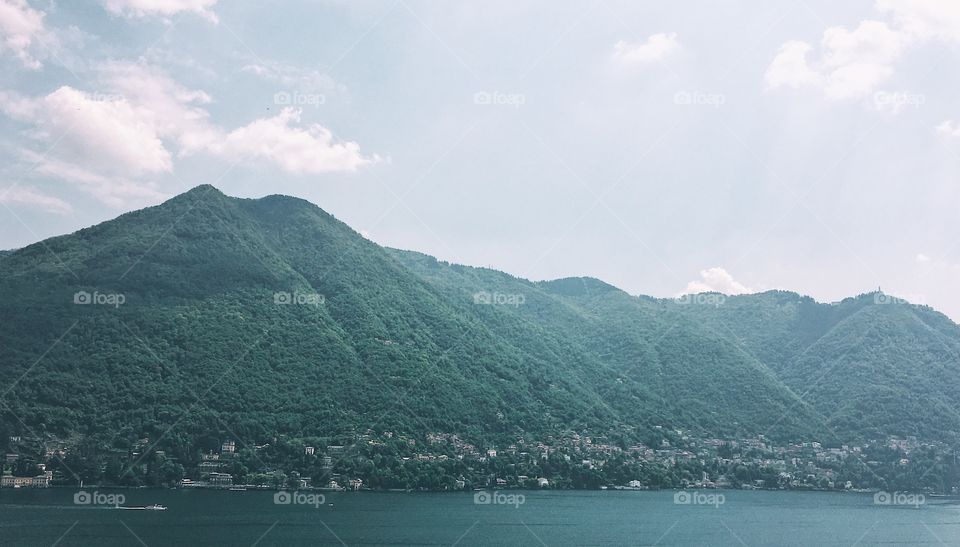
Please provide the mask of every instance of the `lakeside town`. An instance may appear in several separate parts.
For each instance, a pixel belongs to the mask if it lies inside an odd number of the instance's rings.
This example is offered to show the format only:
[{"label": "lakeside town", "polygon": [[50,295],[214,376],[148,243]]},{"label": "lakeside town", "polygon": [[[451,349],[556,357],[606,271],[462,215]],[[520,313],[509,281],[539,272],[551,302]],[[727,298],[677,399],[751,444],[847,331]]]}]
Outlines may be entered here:
[{"label": "lakeside town", "polygon": [[761,436],[739,439],[697,438],[680,431],[667,431],[656,445],[618,443],[572,432],[539,440],[519,437],[505,444],[478,446],[450,433],[429,433],[422,439],[386,432],[369,431],[355,435],[352,444],[306,444],[306,440],[278,437],[252,447],[229,438],[212,447],[174,454],[161,443],[145,437],[135,441],[127,452],[98,457],[83,456],[65,442],[46,438],[42,453],[30,449],[38,440],[11,436],[4,462],[0,487],[23,488],[86,484],[111,486],[245,489],[250,488],[288,488],[334,490],[459,490],[485,488],[627,489],[706,488],[820,490],[865,490],[889,489],[951,495],[958,492],[955,452],[945,444],[923,442],[914,437],[893,437],[855,445],[826,446],[816,441],[778,445]]}]

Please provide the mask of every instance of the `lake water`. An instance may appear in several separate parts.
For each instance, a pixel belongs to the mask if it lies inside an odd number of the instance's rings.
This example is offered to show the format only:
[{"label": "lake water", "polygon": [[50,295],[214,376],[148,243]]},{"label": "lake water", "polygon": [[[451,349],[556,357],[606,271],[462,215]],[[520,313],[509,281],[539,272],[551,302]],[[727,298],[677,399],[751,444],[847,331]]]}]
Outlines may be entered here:
[{"label": "lake water", "polygon": [[[877,505],[869,494],[747,491],[710,491],[675,502],[676,491],[502,491],[475,504],[475,493],[326,493],[322,505],[309,505],[322,500],[302,496],[274,501],[275,492],[259,491],[236,492],[201,490],[98,490],[98,502],[107,502],[109,494],[123,494],[127,507],[158,503],[169,507],[166,511],[119,510],[102,505],[73,503],[76,490],[58,488],[45,490],[0,490],[0,545],[254,545],[774,545],[960,545],[960,505],[940,499],[926,499],[922,506]],[[523,499],[508,496],[522,493]]]}]

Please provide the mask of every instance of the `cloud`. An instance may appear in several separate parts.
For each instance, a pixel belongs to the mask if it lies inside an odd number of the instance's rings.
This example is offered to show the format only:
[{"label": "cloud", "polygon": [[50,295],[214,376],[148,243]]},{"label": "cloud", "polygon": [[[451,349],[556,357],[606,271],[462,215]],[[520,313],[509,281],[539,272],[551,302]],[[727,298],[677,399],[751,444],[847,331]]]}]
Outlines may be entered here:
[{"label": "cloud", "polygon": [[0,0],[0,48],[11,51],[28,69],[40,69],[42,64],[31,51],[38,42],[43,43],[42,35],[46,33],[43,21],[44,13],[32,9],[25,0]]},{"label": "cloud", "polygon": [[240,70],[246,73],[254,75],[264,80],[278,85],[281,91],[309,93],[318,93],[326,95],[345,95],[346,87],[338,83],[326,74],[314,69],[276,62],[259,62],[246,65]]},{"label": "cloud", "polygon": [[944,136],[951,137],[960,137],[960,124],[952,120],[946,120],[939,124],[936,128],[937,132]]},{"label": "cloud", "polygon": [[33,127],[28,133],[35,139],[56,147],[56,153],[68,156],[83,166],[99,171],[136,175],[170,171],[172,167],[171,158],[152,124],[144,123],[144,114],[122,96],[101,96],[84,92],[68,86],[62,86],[48,95],[36,98],[27,98],[12,96],[2,97],[0,108],[11,118],[31,123]]},{"label": "cloud", "polygon": [[129,17],[143,17],[154,16],[169,17],[184,12],[191,12],[201,16],[214,23],[219,22],[216,14],[210,10],[217,2],[217,0],[103,0],[104,7],[113,14]]},{"label": "cloud", "polygon": [[915,261],[918,263],[925,263],[930,262],[931,258],[928,256],[922,253],[918,253],[915,257]]},{"label": "cloud", "polygon": [[58,214],[65,214],[71,212],[72,208],[70,204],[58,198],[44,194],[31,187],[13,186],[0,193],[0,203],[7,204],[21,204],[41,209],[50,212]]},{"label": "cloud", "polygon": [[752,293],[754,290],[736,281],[731,274],[721,267],[714,267],[700,271],[701,279],[689,282],[685,288],[678,294],[697,294],[707,292],[717,292],[729,295],[748,293]]},{"label": "cloud", "polygon": [[301,111],[287,108],[275,116],[257,119],[239,128],[227,129],[214,123],[205,107],[212,99],[206,92],[182,86],[157,68],[137,63],[109,62],[97,67],[96,85],[104,91],[88,92],[65,85],[44,96],[30,97],[0,91],[0,112],[27,125],[25,136],[50,152],[43,155],[28,149],[21,152],[35,165],[33,172],[73,183],[109,205],[122,206],[127,199],[146,199],[159,195],[153,188],[156,178],[173,172],[175,157],[204,154],[232,161],[266,161],[289,173],[304,174],[351,171],[380,160],[378,156],[362,156],[357,142],[338,142],[330,130],[318,124],[301,124]]},{"label": "cloud", "polygon": [[806,85],[818,85],[822,82],[823,76],[809,65],[806,55],[813,49],[810,44],[800,41],[791,41],[782,45],[776,56],[766,71],[765,79],[768,87],[773,88],[784,86],[791,87],[798,87]]},{"label": "cloud", "polygon": [[644,43],[631,43],[621,40],[615,44],[613,56],[618,61],[630,64],[651,64],[661,61],[668,55],[681,48],[676,33],[658,33],[650,36]]},{"label": "cloud", "polygon": [[20,153],[25,159],[34,165],[33,172],[53,179],[72,183],[80,190],[94,197],[103,203],[112,207],[121,208],[133,201],[139,203],[155,202],[170,197],[156,189],[154,182],[141,179],[132,180],[122,176],[113,175],[107,176],[93,172],[75,164],[43,156],[31,151],[25,150]]},{"label": "cloud", "polygon": [[953,2],[945,2],[941,0],[877,0],[876,5],[877,10],[891,17],[902,32],[916,39],[921,40],[935,39],[945,41],[960,41],[960,4]]},{"label": "cloud", "polygon": [[767,69],[765,79],[768,88],[789,87],[808,87],[819,88],[827,98],[834,100],[860,99],[875,91],[878,86],[892,77],[898,63],[907,51],[927,41],[960,42],[960,3],[935,0],[876,0],[875,9],[888,20],[863,20],[852,31],[842,27],[832,27],[825,30],[821,39],[819,55],[808,61],[808,54],[815,48],[806,42],[793,41],[783,44]]},{"label": "cloud", "polygon": [[362,166],[380,161],[379,156],[365,157],[359,153],[359,145],[354,142],[335,142],[331,132],[317,123],[301,128],[292,125],[300,123],[301,109],[285,108],[274,117],[258,119],[244,127],[233,130],[221,139],[208,143],[207,149],[216,154],[225,156],[236,161],[243,158],[255,158],[274,162],[282,169],[293,174],[316,174],[334,171],[354,171]]},{"label": "cloud", "polygon": [[906,35],[890,28],[885,22],[872,20],[863,21],[853,30],[837,27],[827,28],[821,40],[819,58],[812,61],[807,56],[814,49],[810,44],[800,41],[791,41],[783,44],[766,71],[765,80],[768,88],[809,86],[820,88],[827,98],[838,100],[863,98],[871,93],[894,73],[894,63],[901,57],[909,40]]}]

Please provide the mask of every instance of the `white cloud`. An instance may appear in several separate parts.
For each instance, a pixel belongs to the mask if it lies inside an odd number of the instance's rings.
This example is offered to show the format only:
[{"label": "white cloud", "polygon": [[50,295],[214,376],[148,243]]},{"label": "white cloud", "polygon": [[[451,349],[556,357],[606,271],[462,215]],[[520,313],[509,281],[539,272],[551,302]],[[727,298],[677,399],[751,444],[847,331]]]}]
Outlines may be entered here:
[{"label": "white cloud", "polygon": [[788,42],[782,46],[766,71],[765,78],[768,88],[808,86],[821,89],[826,97],[836,100],[864,98],[876,90],[878,86],[894,75],[897,64],[906,52],[925,41],[936,40],[951,43],[960,42],[960,3],[938,0],[876,0],[876,11],[889,21],[863,20],[853,31],[842,27],[829,27],[822,36],[819,57],[810,62],[806,55],[814,49],[809,43],[796,41]]},{"label": "white cloud", "polygon": [[82,165],[94,170],[135,175],[170,171],[172,167],[170,156],[152,125],[144,123],[143,114],[123,97],[102,97],[77,90],[69,86],[62,86],[48,95],[37,98],[14,97],[12,101],[3,100],[0,107],[9,117],[33,124],[30,134],[35,139],[56,147],[57,155],[66,155]]},{"label": "white cloud", "polygon": [[326,95],[345,95],[346,87],[338,83],[328,75],[318,70],[299,66],[275,62],[259,62],[246,65],[242,68],[243,72],[252,74],[266,81],[277,84],[280,91],[311,93],[320,93]]},{"label": "white cloud", "polygon": [[234,161],[267,161],[290,173],[307,174],[354,170],[380,160],[378,156],[363,157],[356,142],[337,142],[329,130],[318,124],[301,125],[301,111],[287,108],[275,116],[262,118],[232,130],[215,125],[204,106],[213,100],[207,93],[180,85],[163,72],[147,65],[125,62],[109,62],[97,67],[97,83],[102,90],[91,94],[65,85],[45,96],[29,97],[0,91],[0,112],[27,125],[26,135],[50,153],[43,155],[28,150],[22,152],[36,165],[33,172],[71,182],[110,205],[121,206],[128,199],[142,200],[160,195],[153,189],[156,178],[173,171],[175,156],[206,154]]},{"label": "white cloud", "polygon": [[658,33],[650,36],[645,42],[637,43],[631,43],[621,40],[615,44],[613,58],[619,61],[632,64],[649,64],[659,62],[671,53],[679,49],[680,45],[676,33]]},{"label": "white cloud", "polygon": [[155,16],[168,17],[184,12],[192,12],[205,18],[214,23],[219,22],[216,14],[210,10],[217,2],[217,0],[103,0],[104,7],[112,13],[129,17],[140,17]]},{"label": "white cloud", "polygon": [[[20,154],[33,165],[31,173],[73,183],[81,190],[114,207],[121,207],[131,198],[150,198],[158,196],[145,177],[172,171],[171,156],[154,127],[146,123],[138,107],[119,95],[107,96],[83,92],[68,86],[64,86],[45,96],[28,98],[0,94],[0,107],[9,117],[31,124],[26,134],[39,143],[47,153],[43,155],[25,148]],[[139,183],[131,182],[131,178],[140,179]]]},{"label": "white cloud", "polygon": [[713,267],[700,272],[701,279],[690,281],[680,294],[695,294],[707,292],[717,292],[729,295],[741,294],[754,292],[754,290],[736,281],[731,274],[721,267]]},{"label": "white cloud", "polygon": [[40,175],[71,183],[87,194],[112,207],[121,208],[132,202],[141,203],[156,202],[169,196],[155,189],[155,183],[141,179],[133,180],[117,175],[106,176],[88,170],[75,164],[43,156],[33,152],[24,150],[21,155],[34,165],[33,172]]},{"label": "white cloud", "polygon": [[915,261],[919,263],[926,263],[931,261],[930,257],[922,253],[918,253],[915,257]]},{"label": "white cloud", "polygon": [[50,212],[58,214],[65,214],[71,212],[72,208],[70,204],[58,198],[44,194],[32,187],[14,186],[0,192],[0,203],[9,204],[21,204],[41,209]]},{"label": "white cloud", "polygon": [[948,137],[960,137],[960,124],[952,120],[945,120],[935,128],[939,133]]},{"label": "white cloud", "polygon": [[151,129],[158,138],[175,142],[182,152],[204,146],[206,142],[219,138],[220,131],[210,123],[208,112],[201,106],[212,102],[212,98],[202,90],[192,90],[176,82],[165,73],[153,67],[136,63],[122,62],[111,62],[101,66],[101,85],[135,107],[139,123]]},{"label": "white cloud", "polygon": [[799,41],[791,41],[782,45],[776,56],[767,70],[765,77],[768,87],[774,88],[782,86],[793,87],[798,87],[806,85],[819,85],[824,77],[808,65],[807,55],[813,48],[805,42]]},{"label": "white cloud", "polygon": [[821,41],[819,58],[812,61],[808,60],[808,55],[813,49],[811,45],[801,41],[786,42],[780,49],[768,68],[765,77],[768,88],[812,86],[820,88],[828,98],[836,100],[863,98],[870,94],[894,73],[894,64],[901,56],[910,39],[907,35],[891,28],[883,21],[865,20],[851,31],[841,27],[833,27],[826,30]]},{"label": "white cloud", "polygon": [[900,29],[909,36],[919,39],[937,39],[945,41],[960,41],[960,3],[940,0],[878,0],[875,7],[882,13],[889,15]]},{"label": "white cloud", "polygon": [[284,108],[280,113],[272,117],[259,119],[243,127],[233,130],[221,139],[207,143],[207,149],[214,153],[226,156],[232,159],[255,158],[273,162],[287,172],[298,174],[315,174],[334,171],[354,171],[359,167],[379,161],[379,156],[365,157],[360,154],[359,145],[354,142],[335,142],[331,132],[317,123],[301,128],[292,125],[300,123],[301,110],[292,108]]},{"label": "white cloud", "polygon": [[43,19],[44,13],[32,9],[25,0],[0,0],[0,39],[1,47],[12,52],[27,68],[38,69],[42,66],[40,62],[31,51],[37,43],[42,43],[43,39],[41,35],[45,33]]}]

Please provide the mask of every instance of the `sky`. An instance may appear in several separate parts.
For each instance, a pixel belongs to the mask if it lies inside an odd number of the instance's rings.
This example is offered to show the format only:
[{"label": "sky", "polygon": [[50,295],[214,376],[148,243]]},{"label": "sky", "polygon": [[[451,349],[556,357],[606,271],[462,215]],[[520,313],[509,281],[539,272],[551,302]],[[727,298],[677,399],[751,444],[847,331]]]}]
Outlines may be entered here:
[{"label": "sky", "polygon": [[12,249],[107,220],[124,212],[153,205],[200,184],[212,184],[228,195],[251,197],[285,193],[312,201],[379,244],[424,252],[448,261],[497,269],[534,280],[593,275],[634,294],[668,296],[711,290],[732,294],[785,288],[829,302],[876,289],[933,307],[960,321],[960,213],[960,70],[960,3],[930,0],[715,2],[526,2],[514,0],[474,2],[364,1],[219,2],[215,0],[0,0],[0,248]]}]

